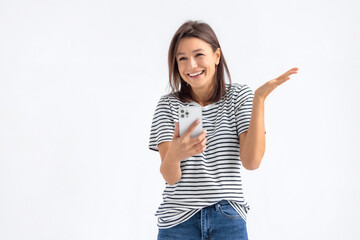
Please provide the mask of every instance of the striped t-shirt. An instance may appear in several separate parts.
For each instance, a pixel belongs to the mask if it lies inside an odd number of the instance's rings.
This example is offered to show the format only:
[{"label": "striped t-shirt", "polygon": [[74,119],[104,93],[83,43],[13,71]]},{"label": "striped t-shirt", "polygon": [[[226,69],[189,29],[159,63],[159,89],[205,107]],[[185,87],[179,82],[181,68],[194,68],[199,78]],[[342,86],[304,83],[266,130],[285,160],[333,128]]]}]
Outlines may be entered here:
[{"label": "striped t-shirt", "polygon": [[[202,108],[202,113],[203,129],[207,130],[206,139],[207,139],[206,148],[204,152],[182,160],[180,166],[182,175],[180,180],[173,185],[165,184],[165,188],[163,194],[163,200],[155,214],[158,218],[158,227],[162,229],[173,227],[189,219],[203,208],[212,205],[221,200],[227,200],[230,204],[241,216],[246,222],[246,215],[250,208],[244,197],[242,181],[241,177],[242,165],[239,154],[239,135],[248,130],[252,111],[253,91],[245,84],[232,83],[234,84],[226,84],[226,92],[225,96],[217,102],[208,105]],[[149,149],[158,151],[157,145],[163,142],[172,141],[174,130],[174,122],[178,120],[178,110],[180,106],[201,106],[195,102],[187,103],[182,102],[174,96],[174,92],[161,97],[157,105],[152,122],[149,143]]]}]

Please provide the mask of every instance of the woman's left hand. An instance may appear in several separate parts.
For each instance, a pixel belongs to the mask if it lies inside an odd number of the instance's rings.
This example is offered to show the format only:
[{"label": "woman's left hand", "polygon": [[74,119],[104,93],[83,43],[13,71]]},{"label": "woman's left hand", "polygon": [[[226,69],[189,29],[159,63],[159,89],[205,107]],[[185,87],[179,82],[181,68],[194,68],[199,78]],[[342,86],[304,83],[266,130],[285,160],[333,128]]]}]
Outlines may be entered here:
[{"label": "woman's left hand", "polygon": [[289,79],[291,74],[296,74],[298,70],[299,69],[295,67],[286,72],[280,76],[267,82],[263,85],[258,88],[255,92],[255,95],[265,100],[266,98],[275,88],[283,83]]}]

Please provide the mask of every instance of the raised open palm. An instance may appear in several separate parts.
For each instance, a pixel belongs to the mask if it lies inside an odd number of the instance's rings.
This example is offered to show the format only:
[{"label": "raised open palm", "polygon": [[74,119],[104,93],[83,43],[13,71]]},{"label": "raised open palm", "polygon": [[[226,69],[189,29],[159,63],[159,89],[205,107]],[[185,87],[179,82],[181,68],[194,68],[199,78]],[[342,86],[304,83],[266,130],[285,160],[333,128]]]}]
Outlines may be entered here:
[{"label": "raised open palm", "polygon": [[282,84],[289,79],[290,79],[290,75],[295,74],[297,73],[298,69],[296,67],[289,70],[280,76],[267,82],[263,85],[258,88],[254,93],[265,100],[268,95],[278,86]]}]

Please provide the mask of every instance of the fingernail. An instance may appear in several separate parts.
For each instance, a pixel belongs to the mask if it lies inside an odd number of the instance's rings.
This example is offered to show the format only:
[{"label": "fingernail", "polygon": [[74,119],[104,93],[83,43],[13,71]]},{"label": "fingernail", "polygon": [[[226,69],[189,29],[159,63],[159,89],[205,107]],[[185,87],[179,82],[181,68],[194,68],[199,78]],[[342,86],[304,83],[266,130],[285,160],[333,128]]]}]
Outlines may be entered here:
[{"label": "fingernail", "polygon": [[199,118],[197,121],[196,119],[196,124],[199,124],[200,122]]}]

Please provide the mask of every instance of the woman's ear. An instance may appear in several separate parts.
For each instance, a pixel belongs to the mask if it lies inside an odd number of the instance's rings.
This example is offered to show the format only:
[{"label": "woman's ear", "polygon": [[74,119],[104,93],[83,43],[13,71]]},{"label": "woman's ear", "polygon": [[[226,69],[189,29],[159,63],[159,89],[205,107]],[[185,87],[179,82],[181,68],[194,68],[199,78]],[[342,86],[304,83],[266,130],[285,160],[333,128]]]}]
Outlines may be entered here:
[{"label": "woman's ear", "polygon": [[220,61],[221,53],[221,49],[219,48],[217,48],[214,54],[215,56],[215,64],[218,65]]}]

